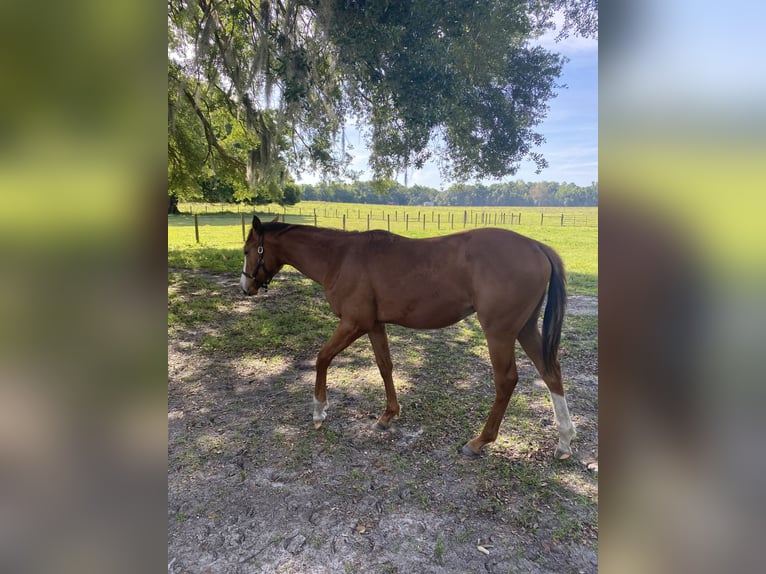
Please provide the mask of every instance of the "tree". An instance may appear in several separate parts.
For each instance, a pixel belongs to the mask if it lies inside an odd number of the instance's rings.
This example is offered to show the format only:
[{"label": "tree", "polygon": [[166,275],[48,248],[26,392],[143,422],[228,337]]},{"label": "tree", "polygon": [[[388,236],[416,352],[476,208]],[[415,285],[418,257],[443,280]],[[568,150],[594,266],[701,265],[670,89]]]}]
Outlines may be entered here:
[{"label": "tree", "polygon": [[542,205],[551,205],[555,190],[555,185],[550,182],[535,182],[529,189],[529,194],[535,205],[541,206]]},{"label": "tree", "polygon": [[[377,179],[390,179],[398,171],[420,166],[437,153],[445,176],[454,179],[500,177],[515,173],[522,159],[531,159],[541,170],[547,162],[534,148],[545,140],[534,128],[544,117],[549,99],[554,96],[563,58],[529,42],[549,27],[553,11],[568,3],[557,0],[489,0],[481,3],[458,0],[404,0],[397,2],[350,0],[168,0],[169,86],[176,90],[173,160],[178,168],[199,168],[200,160],[220,178],[225,173],[246,173],[246,177],[230,177],[232,187],[244,178],[249,189],[278,197],[288,176],[310,168],[332,176],[342,176],[349,159],[343,129],[348,120],[362,121],[371,152],[370,165]],[[238,141],[220,127],[229,125],[238,132]],[[239,143],[242,148],[234,149],[226,142]],[[594,4],[572,0],[575,6]]]},{"label": "tree", "polygon": [[549,24],[555,14],[559,13],[563,15],[563,23],[560,28],[557,38],[560,40],[573,34],[578,36],[598,39],[598,0],[548,0],[541,3],[540,11],[541,19]]},{"label": "tree", "polygon": [[283,187],[281,200],[279,204],[285,206],[290,205],[294,205],[300,201],[301,191],[299,186],[293,182],[289,182]]},{"label": "tree", "polygon": [[[275,184],[284,182],[276,177],[271,181],[260,181],[250,184],[247,178],[247,163],[248,153],[256,153],[261,145],[232,112],[225,97],[216,91],[207,83],[188,76],[180,65],[170,61],[168,76],[168,176],[170,197],[177,199],[204,199],[210,201],[279,198]],[[280,141],[284,145],[284,137]]]}]

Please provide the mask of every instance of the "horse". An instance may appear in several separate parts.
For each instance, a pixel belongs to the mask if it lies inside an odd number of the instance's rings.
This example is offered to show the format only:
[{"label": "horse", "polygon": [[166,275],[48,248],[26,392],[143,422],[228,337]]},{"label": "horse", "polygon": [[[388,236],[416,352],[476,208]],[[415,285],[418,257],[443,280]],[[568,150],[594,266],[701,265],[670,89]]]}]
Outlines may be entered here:
[{"label": "horse", "polygon": [[[487,343],[494,377],[495,398],[482,432],[462,447],[462,453],[472,458],[480,455],[484,446],[495,440],[518,378],[515,356],[516,339],[532,361],[549,390],[559,439],[553,457],[566,460],[572,453],[570,443],[576,434],[565,399],[558,353],[566,300],[566,288],[563,261],[552,248],[512,231],[494,228],[481,228],[433,238],[413,239],[382,231],[352,232],[280,222],[278,217],[264,224],[255,215],[244,246],[244,263],[240,281],[241,290],[249,297],[264,289],[286,263],[322,286],[331,309],[340,321],[335,331],[317,354],[312,419],[318,430],[327,416],[327,370],[333,358],[362,336],[368,334],[386,393],[386,409],[374,425],[377,430],[386,431],[401,413],[392,376],[392,363],[385,325],[390,323],[413,329],[437,329],[447,327],[476,312]],[[538,321],[548,288],[541,334]]]}]

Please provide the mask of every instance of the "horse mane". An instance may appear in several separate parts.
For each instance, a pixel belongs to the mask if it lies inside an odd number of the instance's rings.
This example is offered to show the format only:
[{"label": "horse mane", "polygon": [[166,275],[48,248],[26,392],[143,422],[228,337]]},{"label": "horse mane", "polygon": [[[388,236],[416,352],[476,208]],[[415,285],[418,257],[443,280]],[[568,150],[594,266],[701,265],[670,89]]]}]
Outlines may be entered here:
[{"label": "horse mane", "polygon": [[265,232],[285,232],[290,230],[296,227],[302,227],[298,225],[281,222],[266,222],[261,224]]},{"label": "horse mane", "polygon": [[383,230],[376,229],[364,231],[358,230],[343,230],[331,228],[319,227],[311,225],[279,222],[267,222],[262,224],[263,231],[269,233],[275,233],[279,235],[295,230],[304,230],[322,234],[329,234],[336,235],[341,234],[355,236],[366,235],[372,238],[383,239],[391,239],[400,237],[399,235]]}]

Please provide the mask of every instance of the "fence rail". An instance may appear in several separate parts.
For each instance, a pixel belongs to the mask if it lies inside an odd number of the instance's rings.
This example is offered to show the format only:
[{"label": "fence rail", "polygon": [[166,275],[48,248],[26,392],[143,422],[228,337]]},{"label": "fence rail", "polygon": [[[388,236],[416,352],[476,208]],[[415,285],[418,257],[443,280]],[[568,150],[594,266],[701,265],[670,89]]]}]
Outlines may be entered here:
[{"label": "fence rail", "polygon": [[598,211],[590,208],[587,213],[579,213],[571,208],[526,208],[522,209],[504,208],[470,208],[366,205],[352,206],[338,206],[323,204],[316,207],[294,206],[285,208],[277,205],[251,206],[232,204],[203,204],[191,203],[178,203],[180,212],[194,216],[195,238],[199,243],[199,226],[209,221],[231,218],[231,224],[241,223],[243,238],[251,215],[255,214],[272,220],[277,215],[281,221],[350,230],[362,230],[383,229],[397,233],[415,235],[419,233],[436,231],[446,233],[470,228],[485,227],[549,226],[566,227],[598,227]]}]

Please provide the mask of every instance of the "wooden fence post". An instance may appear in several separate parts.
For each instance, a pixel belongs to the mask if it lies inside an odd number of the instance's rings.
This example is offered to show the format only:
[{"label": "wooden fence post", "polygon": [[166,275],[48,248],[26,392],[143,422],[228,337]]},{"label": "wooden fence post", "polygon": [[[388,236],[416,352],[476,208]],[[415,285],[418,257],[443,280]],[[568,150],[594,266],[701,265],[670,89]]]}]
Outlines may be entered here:
[{"label": "wooden fence post", "polygon": [[368,212],[367,217],[367,229],[369,232],[370,228],[370,215]]},{"label": "wooden fence post", "polygon": [[544,218],[544,214],[542,211],[541,213],[541,219],[540,224],[542,227]]},{"label": "wooden fence post", "polygon": [[386,214],[387,222],[387,229],[390,233],[390,214]]},{"label": "wooden fence post", "polygon": [[198,220],[198,216],[196,213],[194,216],[195,231],[195,235],[196,241],[198,244],[200,241],[199,237]]},{"label": "wooden fence post", "polygon": [[409,216],[406,212],[405,214],[405,231],[408,231],[408,224]]},{"label": "wooden fence post", "polygon": [[564,224],[564,213],[562,213],[561,216],[561,226],[565,225]]},{"label": "wooden fence post", "polygon": [[346,229],[346,214],[343,214],[342,217],[342,227],[345,232]]},{"label": "wooden fence post", "polygon": [[246,238],[245,233],[245,219],[244,214],[241,214],[241,218],[242,234],[243,241],[245,241]]}]

